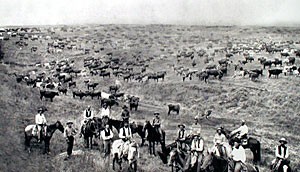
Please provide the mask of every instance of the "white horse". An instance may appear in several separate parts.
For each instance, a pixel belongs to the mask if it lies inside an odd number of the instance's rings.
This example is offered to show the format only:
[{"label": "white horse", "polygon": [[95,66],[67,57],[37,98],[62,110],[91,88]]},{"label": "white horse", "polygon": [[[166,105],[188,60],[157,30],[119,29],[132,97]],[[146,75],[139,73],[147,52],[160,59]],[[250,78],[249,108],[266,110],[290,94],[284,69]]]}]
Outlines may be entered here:
[{"label": "white horse", "polygon": [[128,160],[129,159],[133,160],[132,156],[134,155],[131,151],[130,153],[130,157],[128,156],[129,154],[129,150],[131,150],[131,146],[130,141],[127,141],[125,142],[121,139],[117,139],[119,140],[115,140],[112,144],[111,151],[111,153],[113,157],[113,171],[115,168],[115,162],[117,162],[119,166],[119,167],[121,171],[122,165],[121,167],[122,159]]}]

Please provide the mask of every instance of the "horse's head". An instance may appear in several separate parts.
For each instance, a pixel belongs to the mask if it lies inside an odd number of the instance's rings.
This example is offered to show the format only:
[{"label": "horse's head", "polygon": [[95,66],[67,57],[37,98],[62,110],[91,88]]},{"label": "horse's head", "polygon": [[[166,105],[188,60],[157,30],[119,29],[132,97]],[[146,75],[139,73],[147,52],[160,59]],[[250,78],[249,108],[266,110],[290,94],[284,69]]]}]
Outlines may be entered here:
[{"label": "horse's head", "polygon": [[58,120],[55,124],[56,128],[63,133],[64,132],[64,128],[61,122],[59,121]]},{"label": "horse's head", "polygon": [[151,125],[149,120],[146,120],[144,124],[143,130],[145,131],[146,130],[150,127],[148,126],[152,126]]},{"label": "horse's head", "polygon": [[175,149],[171,150],[171,151],[169,155],[169,164],[173,164],[174,162],[175,160],[176,162],[176,156],[178,155],[178,151]]},{"label": "horse's head", "polygon": [[201,168],[202,171],[205,171],[212,166],[214,158],[214,156],[212,152],[210,152],[207,154],[208,155],[203,158],[203,162],[200,168]]}]

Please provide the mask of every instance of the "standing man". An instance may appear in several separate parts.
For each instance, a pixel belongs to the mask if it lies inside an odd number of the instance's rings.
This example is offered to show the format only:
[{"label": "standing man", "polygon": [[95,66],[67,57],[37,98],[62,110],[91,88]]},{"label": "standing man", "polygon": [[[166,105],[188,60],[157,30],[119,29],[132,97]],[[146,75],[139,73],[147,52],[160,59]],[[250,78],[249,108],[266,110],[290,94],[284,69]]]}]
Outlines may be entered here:
[{"label": "standing man", "polygon": [[287,146],[286,147],[287,141],[285,138],[281,138],[279,141],[280,145],[276,146],[275,153],[276,158],[272,161],[271,170],[277,171],[280,168],[278,167],[283,167],[284,165],[288,165],[289,163],[288,156],[289,158],[289,150]]},{"label": "standing man", "polygon": [[[46,123],[47,123],[46,119],[44,115],[45,110],[46,112],[45,108],[40,107],[38,110],[38,114],[35,116],[36,130],[33,131],[33,134],[37,134],[39,144],[41,141],[41,136],[44,132],[45,133],[44,136],[46,133]],[[37,133],[36,131],[37,129]]]},{"label": "standing man", "polygon": [[72,153],[74,141],[74,137],[77,133],[76,129],[74,128],[73,127],[73,122],[70,121],[66,123],[67,125],[66,130],[65,128],[64,136],[66,139],[68,145],[67,150],[67,157],[63,160],[68,160],[70,157]]},{"label": "standing man", "polygon": [[104,155],[105,157],[109,155],[110,153],[111,145],[111,141],[113,137],[113,133],[109,126],[109,124],[106,124],[105,127],[105,129],[101,131],[101,136],[104,142]]},{"label": "standing man", "polygon": [[107,103],[104,103],[102,107],[100,116],[102,119],[106,117],[109,118],[110,118],[110,109],[108,107]]},{"label": "standing man", "polygon": [[192,141],[191,146],[191,157],[192,155],[191,159],[195,159],[195,161],[191,161],[194,163],[190,165],[194,166],[196,162],[198,164],[197,168],[197,172],[201,171],[200,170],[200,168],[202,164],[203,155],[204,147],[204,143],[203,138],[197,135],[195,135]]},{"label": "standing man", "polygon": [[233,169],[230,171],[236,172],[240,172],[242,168],[242,165],[245,164],[246,158],[246,154],[244,149],[241,145],[241,143],[240,139],[236,138],[234,140],[234,146],[232,151],[231,154],[232,161],[230,162],[233,164],[232,167]]}]

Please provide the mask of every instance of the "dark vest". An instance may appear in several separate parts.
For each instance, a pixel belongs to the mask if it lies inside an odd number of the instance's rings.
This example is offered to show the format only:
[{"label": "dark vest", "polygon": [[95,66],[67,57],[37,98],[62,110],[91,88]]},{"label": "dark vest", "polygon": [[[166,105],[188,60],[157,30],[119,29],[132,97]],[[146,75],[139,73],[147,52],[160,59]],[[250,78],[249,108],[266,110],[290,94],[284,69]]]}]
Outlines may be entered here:
[{"label": "dark vest", "polygon": [[179,136],[177,137],[181,138],[184,138],[184,134],[185,130],[180,130],[179,132]]},{"label": "dark vest", "polygon": [[287,156],[286,155],[287,147],[285,146],[280,146],[282,145],[278,146],[278,151],[280,152],[278,152],[281,156],[282,154],[282,153],[281,150],[282,152],[281,148],[283,147],[284,148],[283,157]]},{"label": "dark vest", "polygon": [[86,117],[91,117],[91,110],[86,110]]},{"label": "dark vest", "polygon": [[105,132],[105,136],[109,136],[110,134],[110,130],[109,128],[107,132],[107,129],[105,129],[104,132]]}]

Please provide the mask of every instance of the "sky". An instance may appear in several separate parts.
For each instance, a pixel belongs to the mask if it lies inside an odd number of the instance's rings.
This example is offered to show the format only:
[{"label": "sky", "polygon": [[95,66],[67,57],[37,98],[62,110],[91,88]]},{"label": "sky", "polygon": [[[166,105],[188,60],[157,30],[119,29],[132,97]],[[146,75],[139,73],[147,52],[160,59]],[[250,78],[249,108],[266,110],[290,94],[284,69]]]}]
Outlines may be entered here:
[{"label": "sky", "polygon": [[69,24],[167,24],[190,25],[261,25],[265,26],[282,25],[300,26],[300,0],[0,0],[0,26],[27,25],[46,25]]}]

